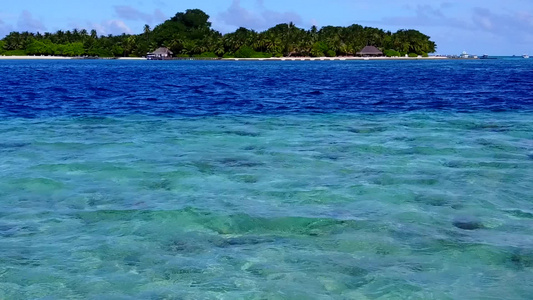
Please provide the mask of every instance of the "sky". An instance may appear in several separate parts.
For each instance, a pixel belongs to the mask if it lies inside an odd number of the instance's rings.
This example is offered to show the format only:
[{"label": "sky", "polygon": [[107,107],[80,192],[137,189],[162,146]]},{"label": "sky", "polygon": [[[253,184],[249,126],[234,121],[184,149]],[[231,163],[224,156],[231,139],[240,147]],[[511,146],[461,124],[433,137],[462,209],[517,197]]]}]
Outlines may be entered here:
[{"label": "sky", "polygon": [[95,29],[101,34],[141,33],[145,23],[153,27],[176,14],[187,9],[198,8],[209,14],[213,28],[223,33],[232,32],[240,26],[260,31],[280,23],[293,22],[300,27],[308,29],[314,24],[318,27],[330,25],[343,26],[354,24],[376,27],[393,31],[401,29],[416,29],[430,36],[438,45],[437,54],[458,54],[466,50],[469,54],[510,55],[533,54],[533,0],[446,0],[442,1],[412,0],[199,0],[192,1],[178,0],[33,0],[15,1],[1,0],[0,9],[0,39],[11,31],[54,32],[58,30],[85,29]]}]

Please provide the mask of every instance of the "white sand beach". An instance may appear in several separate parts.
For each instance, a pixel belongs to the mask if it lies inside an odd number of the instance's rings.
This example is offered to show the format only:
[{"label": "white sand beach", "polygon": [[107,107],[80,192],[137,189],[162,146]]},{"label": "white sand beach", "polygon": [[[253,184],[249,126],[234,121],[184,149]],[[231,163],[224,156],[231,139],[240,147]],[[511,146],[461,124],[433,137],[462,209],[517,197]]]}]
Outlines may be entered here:
[{"label": "white sand beach", "polygon": [[[432,56],[428,57],[284,57],[262,58],[226,58],[220,59],[227,61],[337,61],[360,60],[427,60],[448,59],[447,57],[441,56]],[[81,59],[85,59],[78,57],[50,56],[0,56],[0,60],[58,60]],[[103,59],[134,60],[146,60],[146,58],[140,57],[119,57],[117,58],[100,58]]]},{"label": "white sand beach", "polygon": [[61,60],[72,59],[72,57],[54,56],[0,56],[0,60]]},{"label": "white sand beach", "polygon": [[[80,59],[84,59],[86,58],[80,57],[75,57],[55,56],[0,56],[0,60],[59,60]],[[121,57],[117,58],[101,58],[104,59],[110,59],[129,60],[146,60],[146,58],[138,57]]]},{"label": "white sand beach", "polygon": [[146,57],[119,57],[116,59],[123,60],[147,60]]}]

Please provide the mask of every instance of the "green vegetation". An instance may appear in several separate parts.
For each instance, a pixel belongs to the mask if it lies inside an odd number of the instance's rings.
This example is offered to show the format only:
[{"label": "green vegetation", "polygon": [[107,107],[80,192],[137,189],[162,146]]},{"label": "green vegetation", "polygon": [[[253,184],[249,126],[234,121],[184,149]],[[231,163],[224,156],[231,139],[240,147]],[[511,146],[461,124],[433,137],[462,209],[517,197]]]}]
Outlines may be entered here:
[{"label": "green vegetation", "polygon": [[1,54],[3,55],[8,56],[22,56],[26,55],[26,52],[23,50],[11,50],[9,51],[5,51]]},{"label": "green vegetation", "polygon": [[194,57],[201,58],[218,58],[218,56],[213,52],[205,52],[203,53],[198,55],[194,55]]},{"label": "green vegetation", "polygon": [[49,33],[12,32],[0,41],[0,55],[47,55],[113,57],[141,57],[161,46],[167,47],[178,57],[193,57],[214,58],[219,57],[260,58],[290,56],[309,56],[314,57],[331,56],[353,56],[366,45],[373,45],[383,50],[386,56],[423,55],[436,51],[436,45],[429,37],[415,30],[400,30],[394,33],[376,28],[353,25],[346,27],[327,26],[320,29],[314,26],[309,30],[298,28],[293,23],[277,25],[263,32],[258,32],[244,28],[239,28],[234,32],[223,35],[211,28],[208,15],[197,8],[178,13],[173,17],[152,29],[146,24],[142,33],[137,35],[99,36],[95,30],[89,32],[85,30],[60,31]]},{"label": "green vegetation", "polygon": [[383,51],[385,56],[390,57],[400,57],[401,55],[401,53],[400,52],[395,50],[390,49],[388,50]]}]

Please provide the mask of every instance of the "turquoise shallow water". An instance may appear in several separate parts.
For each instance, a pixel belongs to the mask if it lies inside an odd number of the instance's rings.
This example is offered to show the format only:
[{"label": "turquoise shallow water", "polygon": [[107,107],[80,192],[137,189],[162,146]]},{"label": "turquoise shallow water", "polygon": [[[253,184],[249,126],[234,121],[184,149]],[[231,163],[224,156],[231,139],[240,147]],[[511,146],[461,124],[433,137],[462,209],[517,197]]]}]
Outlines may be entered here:
[{"label": "turquoise shallow water", "polygon": [[91,118],[84,117],[14,118],[0,122],[0,299],[404,299],[528,299],[533,293],[533,121],[530,114],[510,111],[468,113],[432,112],[321,114],[175,117],[122,116]]}]

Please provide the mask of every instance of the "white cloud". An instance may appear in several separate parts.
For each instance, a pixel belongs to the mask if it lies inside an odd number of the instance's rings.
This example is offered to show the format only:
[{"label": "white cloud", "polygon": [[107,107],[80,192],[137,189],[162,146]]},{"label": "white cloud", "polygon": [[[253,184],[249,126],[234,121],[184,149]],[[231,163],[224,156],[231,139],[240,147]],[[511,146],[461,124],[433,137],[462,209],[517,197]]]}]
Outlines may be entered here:
[{"label": "white cloud", "polygon": [[7,24],[2,20],[0,20],[0,39],[4,37],[12,31],[13,31],[13,27],[11,25]]},{"label": "white cloud", "polygon": [[398,26],[404,28],[408,27],[431,26],[467,28],[472,27],[469,23],[461,19],[453,17],[448,17],[443,10],[450,6],[442,4],[438,7],[434,7],[426,4],[419,4],[419,5],[407,7],[415,14],[410,16],[385,17],[380,21],[378,23]]},{"label": "white cloud", "polygon": [[[533,16],[530,11],[513,9],[497,10],[493,5],[490,9],[486,7],[472,7],[461,11],[460,15],[452,13],[449,9],[452,5],[444,3],[440,5],[430,5],[422,4],[409,6],[410,15],[391,17],[385,17],[378,20],[369,22],[381,25],[392,26],[399,28],[414,28],[432,36],[439,46],[439,50],[449,54],[464,50],[480,54],[489,52],[493,54],[506,55],[529,51],[533,38]],[[510,50],[516,53],[509,53]]]},{"label": "white cloud", "polygon": [[297,24],[301,24],[302,20],[301,16],[293,12],[279,12],[266,9],[261,0],[256,1],[257,10],[255,11],[247,9],[241,6],[240,0],[233,0],[231,5],[227,10],[220,13],[212,19],[214,25],[225,31],[231,27],[234,29],[240,27],[244,27],[259,30],[263,30],[278,24],[283,23],[293,22]]},{"label": "white cloud", "polygon": [[90,23],[89,26],[97,31],[99,35],[110,35],[108,34],[116,35],[120,35],[124,33],[128,34],[132,34],[133,33],[131,29],[121,20],[108,20],[100,23]]},{"label": "white cloud", "polygon": [[19,17],[17,24],[17,29],[20,31],[24,31],[35,32],[42,31],[40,32],[46,31],[46,28],[43,23],[39,20],[33,17],[33,16],[29,11],[25,10],[23,10]]},{"label": "white cloud", "polygon": [[149,24],[159,23],[163,21],[168,18],[164,14],[160,9],[156,9],[153,13],[145,13],[138,10],[131,6],[125,5],[121,5],[119,6],[115,6],[114,9],[117,16],[121,19],[136,21],[142,21]]}]

